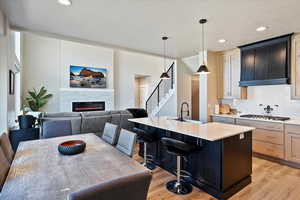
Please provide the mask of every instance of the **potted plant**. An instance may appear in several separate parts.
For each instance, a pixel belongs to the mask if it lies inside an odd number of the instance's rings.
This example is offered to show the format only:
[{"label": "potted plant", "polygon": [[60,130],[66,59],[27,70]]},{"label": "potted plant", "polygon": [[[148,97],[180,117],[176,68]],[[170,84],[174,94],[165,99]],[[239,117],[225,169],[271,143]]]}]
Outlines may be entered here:
[{"label": "potted plant", "polygon": [[19,125],[20,129],[32,128],[35,123],[36,118],[35,117],[31,115],[27,115],[30,110],[30,108],[25,104],[23,104],[21,109],[22,113],[22,115],[19,115],[18,118]]},{"label": "potted plant", "polygon": [[39,90],[33,89],[32,91],[28,91],[29,97],[26,98],[27,103],[31,110],[30,114],[31,114],[37,118],[40,113],[42,108],[46,105],[49,99],[50,98],[54,95],[50,94],[47,94],[47,89],[46,91],[45,87],[43,87]]}]

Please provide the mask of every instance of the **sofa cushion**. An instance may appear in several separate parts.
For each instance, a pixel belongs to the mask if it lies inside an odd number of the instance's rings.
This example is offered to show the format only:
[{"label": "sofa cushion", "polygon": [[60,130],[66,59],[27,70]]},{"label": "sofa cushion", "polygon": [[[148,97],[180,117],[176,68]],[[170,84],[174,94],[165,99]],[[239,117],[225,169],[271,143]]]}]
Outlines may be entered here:
[{"label": "sofa cushion", "polygon": [[90,117],[101,116],[105,116],[110,114],[110,112],[108,111],[95,111],[91,112],[83,112],[82,115],[84,117]]},{"label": "sofa cushion", "polygon": [[111,119],[111,123],[119,126],[120,124],[121,118],[120,111],[110,111]]},{"label": "sofa cushion", "polygon": [[128,119],[134,118],[133,117],[133,115],[128,111],[122,111],[120,115],[120,128],[121,128],[131,131],[134,126],[134,124],[133,123],[128,121]]},{"label": "sofa cushion", "polygon": [[5,133],[3,133],[0,137],[0,147],[2,148],[3,152],[7,159],[9,163],[12,163],[14,156],[14,152],[11,145],[8,135]]},{"label": "sofa cushion", "polygon": [[44,122],[50,120],[56,120],[54,121],[61,120],[69,120],[71,121],[72,133],[73,135],[78,134],[82,133],[81,132],[81,126],[82,120],[81,116],[77,117],[47,117],[49,116],[42,118],[43,123]]},{"label": "sofa cushion", "polygon": [[103,130],[106,122],[110,122],[111,120],[111,115],[108,114],[110,113],[106,113],[106,115],[103,115],[103,113],[95,113],[95,115],[94,115],[90,113],[82,113],[82,120],[81,133],[94,133],[100,137],[102,137]]},{"label": "sofa cushion", "polygon": [[42,114],[42,118],[57,118],[72,117],[81,117],[81,113],[77,112],[60,112],[58,113],[44,113]]}]

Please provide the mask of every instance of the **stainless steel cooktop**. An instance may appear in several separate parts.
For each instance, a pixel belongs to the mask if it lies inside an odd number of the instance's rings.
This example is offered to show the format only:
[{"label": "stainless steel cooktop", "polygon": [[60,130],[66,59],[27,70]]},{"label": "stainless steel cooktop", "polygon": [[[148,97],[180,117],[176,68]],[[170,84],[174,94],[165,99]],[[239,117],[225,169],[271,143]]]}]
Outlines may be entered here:
[{"label": "stainless steel cooktop", "polygon": [[291,119],[287,117],[274,116],[262,115],[246,114],[248,115],[241,115],[240,117],[246,118],[259,119],[268,120],[281,121],[285,121]]}]

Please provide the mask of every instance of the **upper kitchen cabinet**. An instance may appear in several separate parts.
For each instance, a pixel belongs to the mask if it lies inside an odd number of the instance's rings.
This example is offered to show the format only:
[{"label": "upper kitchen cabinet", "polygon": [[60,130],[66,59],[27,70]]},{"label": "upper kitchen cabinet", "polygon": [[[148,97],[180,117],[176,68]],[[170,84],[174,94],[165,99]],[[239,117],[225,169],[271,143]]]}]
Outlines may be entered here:
[{"label": "upper kitchen cabinet", "polygon": [[299,35],[295,35],[292,40],[292,52],[291,71],[291,79],[292,85],[291,90],[291,95],[292,99],[300,100],[300,33]]},{"label": "upper kitchen cabinet", "polygon": [[269,85],[284,84],[290,84],[291,48],[291,38],[292,34],[287,35],[271,39],[246,45],[239,47],[241,50],[241,76],[239,85],[242,86]]},{"label": "upper kitchen cabinet", "polygon": [[239,85],[240,78],[241,72],[241,62],[240,58],[241,58],[239,49],[235,49],[237,50],[226,51],[221,54],[220,59],[221,76],[222,76],[220,80],[221,82],[220,87],[223,88],[222,95],[221,93],[220,98],[228,99],[232,99],[237,98],[235,99],[240,99],[241,97],[242,91],[241,93],[242,88]]}]

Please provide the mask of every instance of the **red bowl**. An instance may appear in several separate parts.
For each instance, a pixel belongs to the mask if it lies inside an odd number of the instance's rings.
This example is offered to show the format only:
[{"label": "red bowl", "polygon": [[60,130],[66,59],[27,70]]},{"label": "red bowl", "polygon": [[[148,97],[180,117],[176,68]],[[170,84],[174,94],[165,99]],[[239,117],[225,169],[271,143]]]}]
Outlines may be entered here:
[{"label": "red bowl", "polygon": [[58,150],[61,154],[66,155],[73,155],[81,153],[85,150],[86,144],[84,141],[78,140],[69,140],[71,141],[66,141],[62,143],[58,146]]}]

